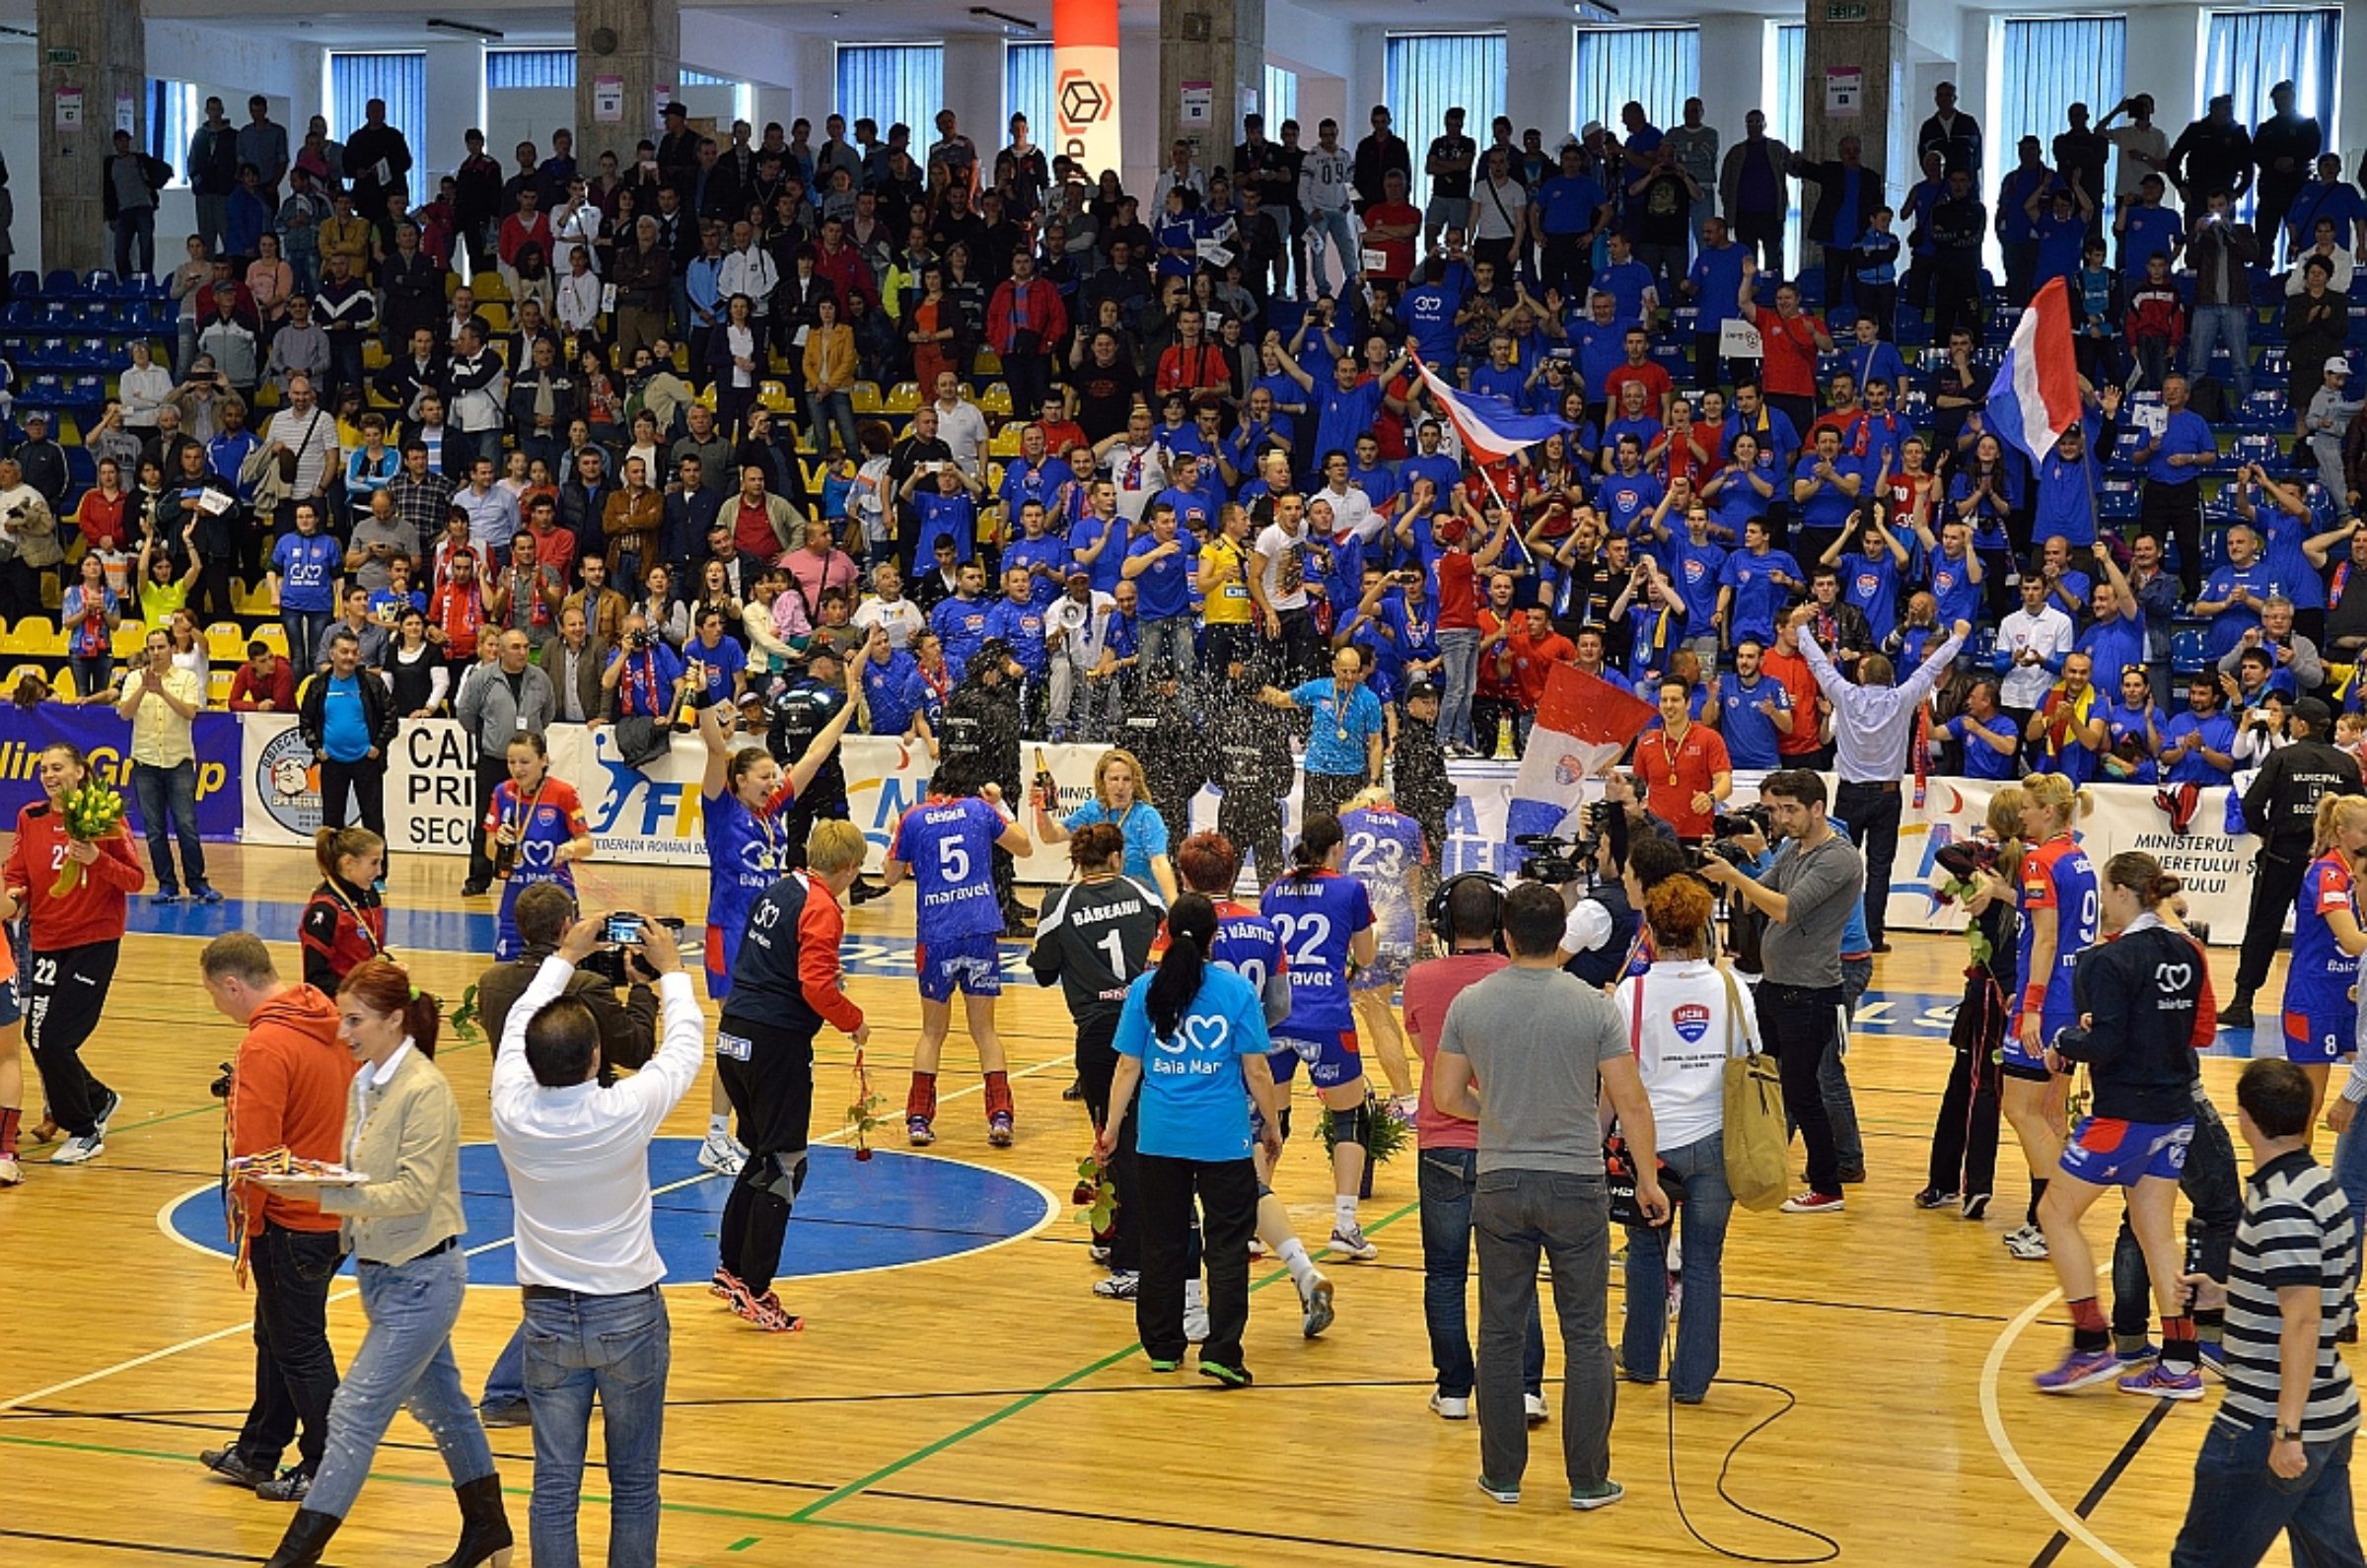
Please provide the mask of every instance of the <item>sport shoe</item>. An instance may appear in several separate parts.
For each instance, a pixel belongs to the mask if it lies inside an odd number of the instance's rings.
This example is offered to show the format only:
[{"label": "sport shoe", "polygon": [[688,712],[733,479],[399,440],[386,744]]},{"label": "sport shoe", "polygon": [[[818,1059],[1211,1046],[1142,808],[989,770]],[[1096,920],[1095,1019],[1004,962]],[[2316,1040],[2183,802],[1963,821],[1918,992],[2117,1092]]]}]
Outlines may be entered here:
[{"label": "sport shoe", "polygon": [[997,1148],[1010,1148],[1014,1140],[1014,1114],[1009,1111],[996,1111],[988,1116],[988,1139],[990,1146]]},{"label": "sport shoe", "polygon": [[1454,1421],[1469,1420],[1470,1415],[1470,1402],[1469,1396],[1449,1396],[1434,1390],[1428,1400],[1428,1407],[1443,1419]]},{"label": "sport shoe", "polygon": [[2157,1361],[2159,1357],[2159,1348],[2149,1342],[2128,1350],[2116,1349],[2115,1354],[2124,1368],[2132,1371]]},{"label": "sport shoe", "polygon": [[531,1409],[528,1401],[522,1398],[494,1403],[479,1404],[478,1411],[479,1423],[486,1428],[526,1428],[532,1425]]},{"label": "sport shoe", "polygon": [[198,883],[191,889],[191,897],[193,901],[208,905],[221,904],[226,896],[207,883]]},{"label": "sport shoe", "polygon": [[2256,1026],[2249,997],[2233,1001],[2229,1006],[2219,1009],[2216,1016],[2216,1026],[2219,1031],[2252,1030]]},{"label": "sport shoe", "polygon": [[1184,1315],[1184,1327],[1186,1341],[1193,1344],[1203,1344],[1209,1336],[1210,1324],[1208,1313],[1204,1306],[1186,1304]]},{"label": "sport shoe", "polygon": [[2123,1393],[2185,1401],[2200,1400],[2203,1396],[2203,1383],[2199,1370],[2190,1366],[2181,1370],[2173,1370],[2165,1364],[2158,1363],[2117,1379],[2117,1386]]},{"label": "sport shoe", "polygon": [[1521,1493],[1517,1485],[1505,1486],[1492,1482],[1482,1474],[1475,1481],[1477,1489],[1497,1503],[1515,1506],[1520,1500]]},{"label": "sport shoe", "polygon": [[57,1165],[78,1165],[98,1158],[104,1151],[104,1139],[98,1134],[70,1136],[50,1158],[50,1163]]},{"label": "sport shoe", "polygon": [[696,1161],[700,1168],[721,1176],[736,1176],[744,1167],[747,1157],[747,1150],[728,1134],[710,1131],[703,1141]]},{"label": "sport shoe", "polygon": [[264,1481],[254,1487],[254,1493],[258,1499],[269,1502],[300,1503],[306,1498],[313,1482],[313,1475],[291,1467],[275,1479]]},{"label": "sport shoe", "polygon": [[1987,1193],[1967,1194],[1963,1199],[1961,1206],[1962,1216],[1968,1220],[1978,1221],[1984,1217],[1985,1211],[1991,1200],[1991,1194]]},{"label": "sport shoe", "polygon": [[1570,1494],[1570,1507],[1578,1511],[1591,1511],[1614,1505],[1623,1498],[1623,1487],[1614,1480],[1607,1479],[1597,1485],[1584,1488],[1573,1488]]},{"label": "sport shoe", "polygon": [[774,1292],[768,1290],[762,1297],[751,1297],[734,1303],[734,1313],[764,1331],[778,1333],[798,1332],[803,1328],[803,1319],[787,1312]]},{"label": "sport shoe", "polygon": [[1235,1390],[1250,1387],[1255,1380],[1245,1367],[1232,1367],[1208,1361],[1204,1357],[1198,1364],[1199,1373],[1217,1383],[1222,1389]]},{"label": "sport shoe", "polygon": [[1088,1244],[1088,1256],[1090,1261],[1096,1264],[1107,1265],[1113,1249],[1109,1246],[1096,1241]]},{"label": "sport shoe", "polygon": [[1303,1338],[1316,1339],[1334,1321],[1333,1285],[1320,1271],[1312,1274],[1301,1294],[1303,1314],[1302,1322]]},{"label": "sport shoe", "polygon": [[103,1140],[122,1105],[122,1098],[118,1092],[109,1090],[107,1101],[97,1113],[95,1118],[97,1135]]},{"label": "sport shoe", "polygon": [[1961,1194],[1953,1191],[1942,1191],[1934,1187],[1927,1187],[1915,1193],[1911,1201],[1915,1207],[1922,1210],[1932,1210],[1958,1205]]},{"label": "sport shoe", "polygon": [[245,1487],[251,1488],[274,1479],[270,1469],[250,1464],[235,1444],[223,1448],[201,1451],[198,1457],[201,1463],[220,1477]]},{"label": "sport shoe", "polygon": [[165,905],[177,903],[180,900],[181,895],[178,886],[160,886],[151,895],[151,903],[157,905]]},{"label": "sport shoe", "polygon": [[1526,1423],[1532,1427],[1543,1424],[1549,1419],[1549,1408],[1542,1393],[1530,1392],[1524,1394],[1524,1412]]},{"label": "sport shoe", "polygon": [[747,1294],[746,1286],[730,1271],[718,1266],[711,1276],[708,1288],[710,1294],[727,1302],[735,1302]]},{"label": "sport shoe", "polygon": [[1378,1257],[1378,1247],[1367,1240],[1359,1225],[1351,1223],[1344,1232],[1335,1225],[1327,1244],[1327,1251],[1351,1260],[1370,1261]]},{"label": "sport shoe", "polygon": [[1392,1097],[1388,1104],[1387,1113],[1403,1125],[1412,1126],[1416,1115],[1418,1103],[1415,1094]]},{"label": "sport shoe", "polygon": [[1139,1294],[1140,1276],[1137,1270],[1121,1270],[1113,1272],[1106,1278],[1096,1282],[1092,1288],[1096,1296],[1105,1299],[1126,1301],[1136,1300]]},{"label": "sport shoe", "polygon": [[0,1187],[16,1186],[24,1180],[22,1169],[18,1161],[12,1157],[0,1156]]},{"label": "sport shoe", "polygon": [[2223,1346],[2216,1341],[2199,1341],[2197,1347],[2197,1370],[2204,1376],[2225,1381],[2225,1358]]},{"label": "sport shoe", "polygon": [[2110,1350],[2082,1351],[2074,1348],[2056,1368],[2035,1375],[2033,1382],[2041,1392],[2066,1393],[2120,1377],[2123,1369],[2117,1357]]},{"label": "sport shoe", "polygon": [[1155,1357],[1147,1358],[1149,1370],[1158,1373],[1171,1373],[1180,1370],[1182,1364],[1180,1360]]},{"label": "sport shoe", "polygon": [[2013,1257],[2023,1260],[2045,1260],[2049,1258],[2049,1249],[2043,1231],[2035,1225],[2027,1224],[2008,1233],[2002,1240],[2003,1245]]},{"label": "sport shoe", "polygon": [[930,1147],[936,1140],[929,1118],[911,1115],[907,1120],[907,1133],[909,1146],[916,1148]]},{"label": "sport shoe", "polygon": [[1820,1194],[1812,1189],[1804,1191],[1784,1201],[1780,1207],[1781,1212],[1789,1214],[1806,1214],[1836,1213],[1844,1210],[1845,1199],[1840,1194]]}]

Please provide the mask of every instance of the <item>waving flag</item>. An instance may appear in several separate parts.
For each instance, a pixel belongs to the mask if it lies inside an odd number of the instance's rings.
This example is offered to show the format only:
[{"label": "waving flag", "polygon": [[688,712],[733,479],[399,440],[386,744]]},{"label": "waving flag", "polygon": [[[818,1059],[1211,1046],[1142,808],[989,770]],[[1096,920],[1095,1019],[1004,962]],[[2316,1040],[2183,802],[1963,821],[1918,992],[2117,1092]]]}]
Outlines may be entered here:
[{"label": "waving flag", "polygon": [[1428,367],[1416,361],[1425,392],[1441,406],[1466,450],[1484,463],[1496,463],[1558,433],[1565,434],[1576,428],[1555,414],[1523,414],[1507,399],[1458,391]]},{"label": "waving flag", "polygon": [[1655,708],[1638,698],[1566,663],[1556,663],[1549,671],[1546,686],[1507,807],[1506,838],[1554,832],[1582,798],[1585,781],[1606,769],[1650,723]]},{"label": "waving flag", "polygon": [[2082,409],[2066,281],[2059,277],[2048,280],[2025,311],[2009,342],[1986,400],[1986,427],[2037,464],[2067,429],[2080,421]]}]

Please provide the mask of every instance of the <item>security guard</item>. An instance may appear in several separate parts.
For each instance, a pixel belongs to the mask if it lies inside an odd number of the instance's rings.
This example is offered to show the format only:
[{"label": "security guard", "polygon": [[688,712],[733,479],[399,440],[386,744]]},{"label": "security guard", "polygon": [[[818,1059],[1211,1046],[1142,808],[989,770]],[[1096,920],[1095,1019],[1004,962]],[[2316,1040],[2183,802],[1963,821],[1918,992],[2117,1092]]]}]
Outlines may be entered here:
[{"label": "security guard", "polygon": [[1184,693],[1175,668],[1162,664],[1153,671],[1129,707],[1117,742],[1140,759],[1153,802],[1158,803],[1180,839],[1189,832],[1189,804],[1209,778],[1210,746],[1199,716]]},{"label": "security guard", "polygon": [[[998,783],[1009,801],[1023,800],[1019,696],[1025,673],[1004,638],[987,638],[970,658],[964,679],[948,699],[941,741],[942,762],[961,756],[975,759],[974,777]],[[997,899],[1005,918],[1007,936],[1023,936],[1037,911],[1017,897],[1015,859],[998,845],[993,852],[993,879]]]},{"label": "security guard", "polygon": [[[835,646],[818,639],[809,650],[805,674],[775,691],[767,701],[767,749],[784,768],[800,756],[848,700],[841,657]],[[810,783],[780,817],[787,840],[782,849],[783,870],[801,869],[806,863],[805,845],[815,820],[849,819],[846,779],[838,750],[833,750]]]},{"label": "security guard", "polygon": [[1214,743],[1219,787],[1218,831],[1250,854],[1260,889],[1287,869],[1284,858],[1282,824],[1296,774],[1287,726],[1255,700],[1264,681],[1253,665],[1237,657],[1229,667],[1229,683],[1218,690],[1208,716],[1207,732]]},{"label": "security guard", "polygon": [[2331,743],[2331,713],[2324,700],[2305,696],[2292,705],[2287,722],[2293,743],[2270,753],[2242,797],[2246,823],[2263,843],[2256,861],[2248,919],[2232,1003],[2218,1011],[2217,1022],[2222,1029],[2252,1029],[2254,994],[2265,980],[2285,920],[2292,912],[2310,860],[2319,802],[2328,794],[2364,794],[2360,763]]},{"label": "security guard", "polygon": [[1445,866],[1450,815],[1457,794],[1447,771],[1444,747],[1436,728],[1440,705],[1440,690],[1425,677],[1418,677],[1407,686],[1390,768],[1396,804],[1418,821],[1433,856],[1424,882],[1435,888]]}]

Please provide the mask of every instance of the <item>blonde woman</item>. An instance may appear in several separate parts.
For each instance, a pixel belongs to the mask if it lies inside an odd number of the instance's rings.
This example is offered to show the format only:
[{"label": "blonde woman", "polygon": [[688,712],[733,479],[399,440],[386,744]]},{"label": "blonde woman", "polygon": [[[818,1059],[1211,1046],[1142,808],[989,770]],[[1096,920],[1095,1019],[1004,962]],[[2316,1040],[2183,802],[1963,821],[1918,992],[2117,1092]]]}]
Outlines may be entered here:
[{"label": "blonde woman", "polygon": [[2004,1237],[2004,1245],[2017,1259],[2040,1260],[2048,1256],[2046,1239],[2037,1223],[2038,1209],[2060,1156],[2067,1125],[2067,1079],[2047,1064],[2047,1042],[2078,1020],[2070,985],[2073,958],[2099,937],[2100,891],[2094,867],[2073,834],[2074,823],[2092,808],[2092,800],[2061,774],[2036,774],[2025,782],[2021,818],[2026,851],[2018,875],[2021,927],[2009,1025],[2002,1042],[2000,1102],[2003,1114],[2019,1141],[2032,1175],[2032,1197],[2024,1226]]},{"label": "blonde woman", "polygon": [[1093,822],[1109,822],[1118,827],[1126,839],[1124,874],[1138,882],[1155,883],[1163,898],[1172,903],[1179,891],[1169,851],[1169,829],[1153,803],[1145,775],[1135,754],[1122,748],[1111,748],[1095,766],[1095,799],[1059,819],[1049,814],[1056,803],[1042,798],[1040,791],[1033,792],[1036,822],[1043,844],[1064,844],[1072,833]]},{"label": "blonde woman", "polygon": [[2367,798],[2331,794],[2319,801],[2311,861],[2303,874],[2297,897],[2290,962],[2281,1003],[2285,1057],[2301,1067],[2312,1083],[2312,1122],[2324,1104],[2331,1065],[2354,1054],[2360,956],[2367,951],[2367,931],[2362,928],[2356,889],[2367,848]]}]

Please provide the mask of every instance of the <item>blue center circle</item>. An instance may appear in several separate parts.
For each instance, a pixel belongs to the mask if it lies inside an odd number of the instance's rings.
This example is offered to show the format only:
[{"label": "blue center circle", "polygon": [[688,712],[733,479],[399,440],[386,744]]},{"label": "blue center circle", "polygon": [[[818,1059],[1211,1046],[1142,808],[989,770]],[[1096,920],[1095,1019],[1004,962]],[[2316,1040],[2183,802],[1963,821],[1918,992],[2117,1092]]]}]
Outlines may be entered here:
[{"label": "blue center circle", "polygon": [[[896,1267],[957,1256],[1024,1238],[1055,1219],[1060,1201],[1042,1187],[1004,1173],[949,1159],[881,1150],[867,1163],[834,1144],[811,1148],[809,1173],[784,1239],[780,1278],[808,1278]],[[716,1266],[720,1220],[733,1180],[698,1168],[699,1138],[655,1139],[649,1156],[655,1243],[666,1265],[665,1285],[704,1285]],[[472,1286],[515,1286],[512,1204],[505,1170],[493,1143],[464,1144],[459,1161]],[[201,1250],[230,1256],[221,1191],[209,1185],[170,1204],[164,1220],[174,1237]]]}]

